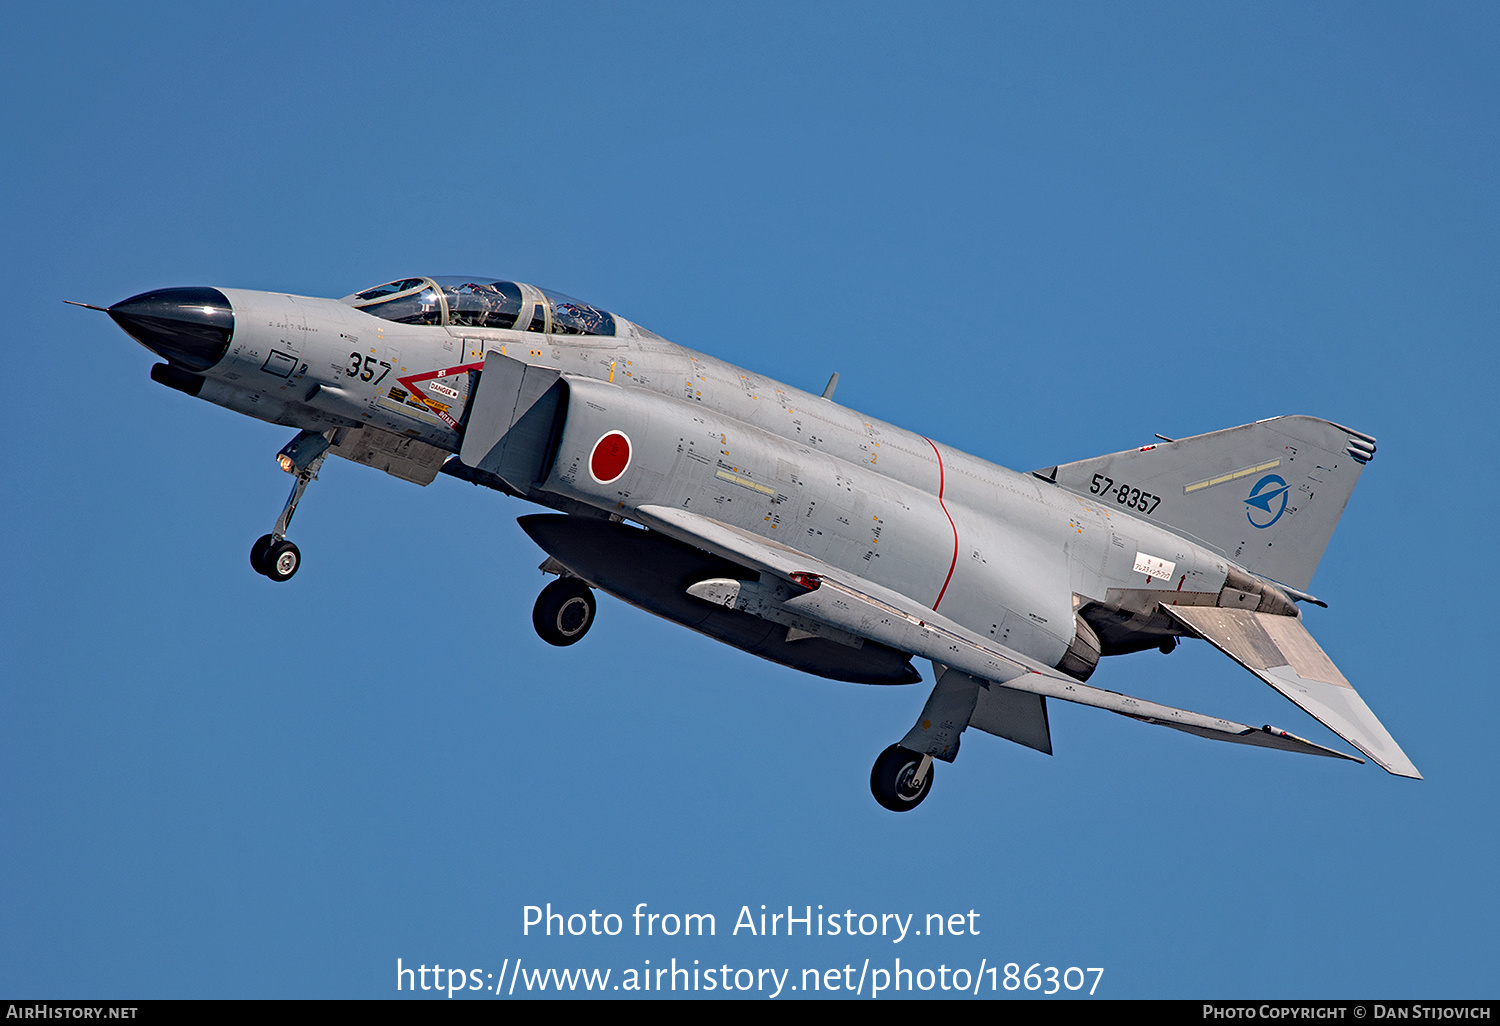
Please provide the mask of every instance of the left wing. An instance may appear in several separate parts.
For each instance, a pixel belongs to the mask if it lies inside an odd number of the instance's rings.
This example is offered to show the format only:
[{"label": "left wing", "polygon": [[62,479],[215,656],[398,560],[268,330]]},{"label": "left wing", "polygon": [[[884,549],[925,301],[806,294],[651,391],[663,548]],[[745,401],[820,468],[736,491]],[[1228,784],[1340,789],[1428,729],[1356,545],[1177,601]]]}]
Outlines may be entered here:
[{"label": "left wing", "polygon": [[1085,685],[1010,648],[994,643],[905,596],[792,548],[684,509],[648,505],[639,507],[634,516],[645,525],[688,544],[798,583],[808,590],[784,603],[788,610],[1011,689],[1087,705],[1216,740],[1361,761],[1268,726],[1258,728]]}]

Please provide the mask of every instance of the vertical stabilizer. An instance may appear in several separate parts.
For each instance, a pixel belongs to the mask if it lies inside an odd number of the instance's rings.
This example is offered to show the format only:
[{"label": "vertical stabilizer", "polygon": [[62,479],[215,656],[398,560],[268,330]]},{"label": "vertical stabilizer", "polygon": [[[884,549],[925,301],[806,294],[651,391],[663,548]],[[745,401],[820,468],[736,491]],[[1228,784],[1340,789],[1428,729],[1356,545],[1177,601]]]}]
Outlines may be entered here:
[{"label": "vertical stabilizer", "polygon": [[1037,474],[1062,487],[1191,536],[1254,573],[1299,590],[1306,590],[1363,468],[1375,452],[1374,438],[1314,417],[1288,416],[1057,466]]}]

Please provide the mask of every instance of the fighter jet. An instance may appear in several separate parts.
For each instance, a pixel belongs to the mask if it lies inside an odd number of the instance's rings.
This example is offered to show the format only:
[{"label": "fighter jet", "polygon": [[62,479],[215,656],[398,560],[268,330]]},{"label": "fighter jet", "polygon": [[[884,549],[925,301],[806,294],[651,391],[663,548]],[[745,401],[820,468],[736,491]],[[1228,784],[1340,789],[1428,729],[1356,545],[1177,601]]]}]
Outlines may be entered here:
[{"label": "fighter jet", "polygon": [[301,497],[329,453],[425,486],[441,473],[546,507],[518,523],[547,556],[540,569],[557,577],[537,598],[532,623],[543,640],[562,647],[582,640],[596,617],[596,590],[773,662],[827,678],[883,686],[920,682],[913,658],[930,661],[935,684],[914,726],[874,761],[870,790],[885,809],[910,811],[930,792],[935,761],[952,762],[969,727],[1051,754],[1048,698],[1080,703],[1212,739],[1363,762],[1270,725],[1256,728],[1087,685],[1103,657],[1205,639],[1391,773],[1419,779],[1419,772],[1305,628],[1297,603],[1324,605],[1305,590],[1376,442],[1367,434],[1313,417],[1289,415],[1019,474],[835,403],[836,373],[819,396],[671,343],[623,317],[549,289],[484,276],[402,278],[337,299],[211,287],[167,288],[138,295],[106,308],[118,326],[164,360],[151,368],[151,379],[186,394],[298,431],[276,456],[295,484],[273,528],[250,548],[251,567],[278,583],[298,572],[302,555],[286,534]]}]

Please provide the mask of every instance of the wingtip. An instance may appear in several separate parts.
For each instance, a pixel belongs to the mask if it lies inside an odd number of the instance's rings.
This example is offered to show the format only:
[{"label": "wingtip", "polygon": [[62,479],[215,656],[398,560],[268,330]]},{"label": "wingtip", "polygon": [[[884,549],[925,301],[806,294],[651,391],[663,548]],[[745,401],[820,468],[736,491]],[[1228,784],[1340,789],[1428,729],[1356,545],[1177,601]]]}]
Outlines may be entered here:
[{"label": "wingtip", "polygon": [[1392,775],[1405,778],[1419,780],[1424,779],[1422,775],[1401,749],[1393,743],[1396,757],[1386,756],[1378,756],[1362,745],[1356,744],[1371,760]]}]

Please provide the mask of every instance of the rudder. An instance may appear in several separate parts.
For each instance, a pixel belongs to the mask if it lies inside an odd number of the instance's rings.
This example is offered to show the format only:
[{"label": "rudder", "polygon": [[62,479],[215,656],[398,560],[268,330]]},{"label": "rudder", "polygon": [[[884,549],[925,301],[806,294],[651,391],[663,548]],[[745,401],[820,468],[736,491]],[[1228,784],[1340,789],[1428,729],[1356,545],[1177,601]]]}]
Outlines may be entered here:
[{"label": "rudder", "polygon": [[1286,416],[1062,465],[1035,473],[1064,488],[1191,536],[1252,572],[1300,591],[1307,588],[1363,468],[1376,451],[1373,437],[1311,416]]}]

